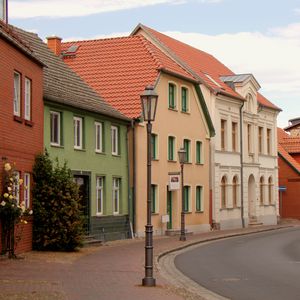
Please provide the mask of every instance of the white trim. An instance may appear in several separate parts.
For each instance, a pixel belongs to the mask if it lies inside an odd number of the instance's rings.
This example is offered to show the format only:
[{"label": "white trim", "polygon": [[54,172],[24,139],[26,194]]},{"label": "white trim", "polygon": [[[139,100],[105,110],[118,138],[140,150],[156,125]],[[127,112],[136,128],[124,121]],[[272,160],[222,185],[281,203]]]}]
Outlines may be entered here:
[{"label": "white trim", "polygon": [[117,126],[113,126],[112,124],[111,129],[111,151],[112,155],[119,155],[119,128]]},{"label": "white trim", "polygon": [[[112,196],[113,206],[112,204],[113,210],[113,215],[118,215],[120,210],[120,196],[121,182],[121,178],[117,177],[113,177],[112,186]],[[117,195],[117,199],[116,199],[115,198],[115,195]],[[117,207],[116,207],[115,203],[116,204],[117,203]],[[116,202],[114,201],[116,200],[118,201]]]},{"label": "white trim", "polygon": [[[204,146],[203,146],[204,144],[202,140],[195,140],[195,162],[196,164],[200,164],[203,165],[204,163]],[[200,142],[200,162],[197,162],[197,142]]]},{"label": "white trim", "polygon": [[[204,212],[204,189],[203,185],[197,184],[196,183],[195,190],[195,212]],[[200,210],[197,210],[197,187],[201,187],[200,192],[201,190],[200,195]]]},{"label": "white trim", "polygon": [[[95,152],[99,153],[103,153],[103,124],[100,122],[95,121]],[[99,148],[97,148],[98,144],[99,141]]]},{"label": "white trim", "polygon": [[[83,135],[83,118],[79,117],[73,117],[74,139],[74,149],[82,149],[83,147],[82,137]],[[78,130],[79,132],[79,137],[78,134]]]},{"label": "white trim", "polygon": [[[185,85],[181,85],[180,88],[180,111],[184,113],[190,113],[190,91],[189,87]],[[182,109],[182,89],[186,89],[187,91],[187,99],[186,97],[187,105],[187,110],[184,112]]]},{"label": "white trim", "polygon": [[[103,202],[104,192],[104,182],[105,180],[104,176],[97,176],[96,179],[96,215],[103,215],[104,207],[103,208],[104,200]],[[101,196],[100,197],[101,206],[101,210],[99,210],[99,203],[98,198],[99,192]],[[99,185],[99,179],[101,179],[101,185]]]},{"label": "white trim", "polygon": [[[177,160],[177,139],[175,135],[168,135],[167,138],[167,160],[172,162],[176,162]],[[171,137],[175,138],[174,139],[173,157],[175,159],[171,160],[169,158],[169,138]]]},{"label": "white trim", "polygon": [[[59,112],[54,111],[50,111],[50,144],[54,146],[60,146],[61,144],[61,139],[60,135],[61,127],[61,113]],[[54,123],[52,117],[53,116],[57,116],[57,138],[58,142],[56,144],[55,140],[53,143],[52,139],[54,136],[53,131],[54,133],[54,127],[55,129]]]},{"label": "white trim", "polygon": [[24,204],[26,209],[30,208],[30,191],[31,185],[30,181],[31,177],[30,173],[26,173],[28,172],[24,173],[24,196]]},{"label": "white trim", "polygon": [[13,107],[14,115],[20,117],[21,115],[21,74],[15,71],[14,74],[14,92]]},{"label": "white trim", "polygon": [[25,77],[25,91],[24,108],[24,116],[25,120],[31,120],[31,110],[32,92],[32,82],[30,78]]},{"label": "white trim", "polygon": [[[177,111],[178,109],[178,84],[176,82],[172,81],[168,81],[168,85],[167,89],[168,87],[167,93],[168,97],[167,106],[168,104],[168,109]],[[172,109],[169,105],[169,85],[171,84],[175,86],[175,96],[174,94],[175,107],[173,108]]]}]

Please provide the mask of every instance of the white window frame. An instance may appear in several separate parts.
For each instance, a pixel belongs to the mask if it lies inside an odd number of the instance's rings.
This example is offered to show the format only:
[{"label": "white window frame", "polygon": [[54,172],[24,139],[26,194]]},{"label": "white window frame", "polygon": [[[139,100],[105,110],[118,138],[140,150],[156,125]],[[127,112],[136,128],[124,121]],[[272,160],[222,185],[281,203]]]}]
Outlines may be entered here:
[{"label": "white window frame", "polygon": [[20,201],[20,186],[19,182],[20,178],[20,173],[19,171],[15,171],[14,174],[13,192],[13,196],[15,196],[16,201],[17,205],[19,205]]},{"label": "white window frame", "polygon": [[[195,211],[198,212],[204,212],[204,187],[201,185],[196,185],[195,192]],[[200,187],[200,210],[197,210],[197,188]]]},{"label": "white window frame", "polygon": [[[79,117],[73,117],[74,131],[74,149],[82,149],[83,147],[83,118]],[[79,131],[79,137],[78,134],[78,129]]]},{"label": "white window frame", "polygon": [[[96,179],[96,204],[97,210],[96,215],[103,215],[103,206],[104,200],[103,202],[104,192],[104,176],[97,176]],[[101,209],[99,209],[99,195],[100,197]]]},{"label": "white window frame", "polygon": [[17,72],[14,72],[14,99],[13,103],[14,115],[20,117],[21,115],[21,74]]},{"label": "white window frame", "polygon": [[30,78],[25,77],[25,93],[24,110],[24,116],[25,120],[31,121],[31,110],[32,92],[32,82]]},{"label": "white window frame", "polygon": [[[103,124],[100,122],[95,122],[95,152],[100,153],[104,152],[103,151]],[[99,144],[99,148],[98,146]]]},{"label": "white window frame", "polygon": [[119,128],[116,126],[111,126],[111,147],[112,155],[119,155]]},{"label": "white window frame", "polygon": [[29,209],[30,207],[30,198],[31,194],[30,191],[31,185],[30,180],[31,178],[30,173],[24,173],[24,196],[24,204],[26,209]]},{"label": "white window frame", "polygon": [[[115,177],[113,177],[112,187],[113,209],[113,214],[115,215],[119,214],[120,208],[120,194],[121,182],[121,178]],[[117,196],[117,198],[114,197]]]},{"label": "white window frame", "polygon": [[[50,144],[54,146],[60,146],[61,144],[61,113],[54,111],[50,111]],[[55,128],[53,121],[52,116],[57,116],[57,136],[58,142],[52,141],[52,137],[54,136],[53,131],[54,133],[54,126]]]}]

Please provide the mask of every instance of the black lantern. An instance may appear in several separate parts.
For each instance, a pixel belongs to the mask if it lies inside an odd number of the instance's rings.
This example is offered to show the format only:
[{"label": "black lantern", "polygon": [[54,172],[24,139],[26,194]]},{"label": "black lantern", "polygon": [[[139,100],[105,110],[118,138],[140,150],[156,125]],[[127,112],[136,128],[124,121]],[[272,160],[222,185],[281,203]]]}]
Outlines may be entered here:
[{"label": "black lantern", "polygon": [[156,92],[154,91],[154,87],[150,85],[147,85],[143,93],[140,95],[142,108],[143,117],[145,121],[154,121],[155,117],[157,104],[158,96]]},{"label": "black lantern", "polygon": [[184,148],[180,148],[178,152],[178,155],[180,164],[181,164],[185,163],[186,157],[186,150]]}]

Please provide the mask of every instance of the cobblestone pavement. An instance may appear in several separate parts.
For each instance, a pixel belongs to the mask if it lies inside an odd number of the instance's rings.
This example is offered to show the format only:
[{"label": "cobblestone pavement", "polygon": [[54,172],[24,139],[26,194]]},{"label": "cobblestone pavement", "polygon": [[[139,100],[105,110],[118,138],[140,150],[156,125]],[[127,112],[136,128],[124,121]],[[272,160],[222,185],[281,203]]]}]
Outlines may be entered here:
[{"label": "cobblestone pavement", "polygon": [[[178,236],[172,237],[154,237],[155,266],[154,275],[157,281],[157,287],[144,287],[140,285],[144,274],[144,239],[139,239],[110,242],[103,245],[86,248],[74,253],[33,252],[25,253],[23,259],[10,260],[4,257],[0,258],[0,300],[99,300],[133,299],[154,300],[179,300],[185,299],[192,300],[203,299],[200,294],[172,280],[172,273],[167,275],[158,261],[172,251],[206,241],[238,235],[247,234],[260,231],[279,229],[283,227],[300,225],[290,223],[276,226],[262,226],[254,228],[210,232],[190,235],[186,242],[179,241]],[[164,263],[163,268],[169,268]]]}]

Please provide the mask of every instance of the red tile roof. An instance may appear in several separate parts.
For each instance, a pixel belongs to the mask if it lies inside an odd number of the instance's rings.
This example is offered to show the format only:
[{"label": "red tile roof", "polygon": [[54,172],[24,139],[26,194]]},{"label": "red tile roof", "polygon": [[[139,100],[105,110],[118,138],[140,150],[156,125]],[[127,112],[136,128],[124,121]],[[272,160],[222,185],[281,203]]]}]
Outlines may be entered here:
[{"label": "red tile roof", "polygon": [[114,107],[127,116],[131,118],[137,118],[141,115],[140,95],[143,91],[146,85],[150,84],[154,85],[161,70],[176,74],[189,80],[196,82],[196,79],[188,72],[172,60],[147,40],[143,37],[139,36],[128,37],[81,41],[62,43],[62,50],[66,51],[70,46],[74,45],[79,46],[75,55],[65,56],[64,61],[76,72],[95,90]]},{"label": "red tile roof", "polygon": [[[287,161],[290,165],[300,173],[300,163],[293,158],[290,154],[290,153],[300,153],[300,138],[291,138],[283,129],[279,128],[277,128],[278,144],[278,151],[281,157]],[[292,151],[297,150],[296,152]]]},{"label": "red tile roof", "polygon": [[[213,56],[205,52],[188,45],[170,37],[152,29],[143,25],[139,25],[133,33],[134,34],[137,30],[140,27],[154,38],[154,40],[158,41],[162,46],[166,47],[168,52],[176,59],[178,59],[185,64],[200,77],[203,82],[211,88],[216,91],[220,93],[227,94],[234,97],[243,99],[240,94],[237,93],[226,84],[220,80],[220,76],[236,75],[232,71]],[[258,102],[264,106],[268,107],[273,109],[280,110],[280,109],[260,94],[258,92]],[[213,81],[208,78],[205,74],[208,74],[213,80]]]}]

